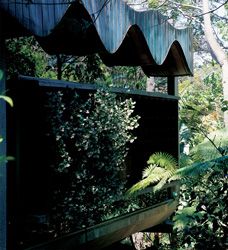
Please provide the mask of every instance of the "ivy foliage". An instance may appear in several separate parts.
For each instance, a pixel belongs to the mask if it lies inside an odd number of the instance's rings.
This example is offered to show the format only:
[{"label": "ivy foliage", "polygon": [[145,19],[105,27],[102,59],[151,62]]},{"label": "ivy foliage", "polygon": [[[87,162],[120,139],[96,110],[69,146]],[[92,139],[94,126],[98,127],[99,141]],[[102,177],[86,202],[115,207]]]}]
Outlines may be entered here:
[{"label": "ivy foliage", "polygon": [[59,226],[59,232],[64,232],[93,225],[110,213],[110,204],[123,194],[125,182],[124,178],[125,174],[124,161],[128,151],[129,143],[133,142],[135,138],[132,132],[138,125],[138,121],[139,117],[133,115],[135,104],[131,99],[127,99],[123,100],[117,99],[116,95],[103,90],[99,90],[95,93],[90,94],[89,98],[81,96],[71,90],[62,92],[50,93],[48,100],[50,113],[49,123],[51,130],[51,135],[54,141],[53,151],[56,157],[56,161],[54,165],[55,174],[59,179],[61,186],[57,184],[54,188],[55,192],[53,211],[53,215],[54,224]]}]

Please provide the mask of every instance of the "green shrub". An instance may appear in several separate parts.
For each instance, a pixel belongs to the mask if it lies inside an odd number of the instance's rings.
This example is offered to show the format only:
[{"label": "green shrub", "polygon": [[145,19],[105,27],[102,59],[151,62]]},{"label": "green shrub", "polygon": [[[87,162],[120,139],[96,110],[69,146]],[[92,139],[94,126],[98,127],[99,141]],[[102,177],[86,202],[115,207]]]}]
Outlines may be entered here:
[{"label": "green shrub", "polygon": [[184,247],[180,249],[227,249],[227,223],[228,219],[227,212],[227,169],[228,157],[223,156],[217,165],[213,164],[203,176],[202,173],[199,177],[186,179],[184,184],[181,187],[180,204],[177,212],[174,218],[175,227],[179,241],[179,246]]},{"label": "green shrub", "polygon": [[53,210],[53,215],[54,224],[59,226],[58,230],[64,232],[93,225],[101,221],[101,218],[110,212],[110,204],[124,193],[125,177],[125,171],[124,162],[128,152],[128,147],[135,139],[132,132],[138,125],[137,121],[139,117],[133,115],[135,103],[130,99],[123,100],[117,99],[115,94],[100,90],[93,94],[89,94],[89,98],[79,95],[73,91],[63,91],[65,92],[50,93],[48,99],[50,115],[49,122],[51,129],[51,135],[54,139],[53,146],[53,153],[55,150],[56,161],[53,165],[60,185],[55,185],[55,194]]}]

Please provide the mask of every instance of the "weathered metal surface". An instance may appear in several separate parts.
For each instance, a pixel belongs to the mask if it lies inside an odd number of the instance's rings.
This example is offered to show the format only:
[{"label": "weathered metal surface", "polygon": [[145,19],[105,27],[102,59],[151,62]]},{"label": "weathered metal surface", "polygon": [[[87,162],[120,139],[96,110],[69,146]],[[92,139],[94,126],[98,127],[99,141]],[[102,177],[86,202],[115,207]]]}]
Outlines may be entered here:
[{"label": "weathered metal surface", "polygon": [[176,200],[169,200],[155,206],[144,209],[122,216],[118,217],[84,230],[66,235],[66,236],[47,243],[36,246],[26,249],[27,250],[59,250],[88,249],[93,250],[102,248],[131,235],[133,233],[145,230],[147,228],[158,225],[171,215],[175,211],[178,201]]},{"label": "weathered metal surface", "polygon": [[[192,50],[191,29],[175,29],[168,21],[167,17],[160,14],[155,10],[151,10],[142,12],[138,12],[129,7],[123,0],[91,0],[73,1],[70,5],[69,1],[59,0],[35,0],[31,1],[20,0],[16,1],[8,0],[0,0],[0,8],[12,17],[15,17],[24,28],[32,34],[38,36],[41,44],[48,53],[65,53],[83,55],[96,52],[100,54],[104,62],[108,65],[139,65],[143,67],[144,72],[148,75],[189,75],[193,73]],[[9,32],[6,27],[5,33],[10,36]],[[11,34],[16,27],[13,25]]]}]

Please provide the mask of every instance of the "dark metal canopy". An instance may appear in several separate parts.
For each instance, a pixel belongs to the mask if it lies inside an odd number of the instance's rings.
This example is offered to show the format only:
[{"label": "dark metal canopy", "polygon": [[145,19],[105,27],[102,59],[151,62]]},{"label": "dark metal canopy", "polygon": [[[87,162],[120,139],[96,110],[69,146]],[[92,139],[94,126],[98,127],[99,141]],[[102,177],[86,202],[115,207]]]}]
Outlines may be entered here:
[{"label": "dark metal canopy", "polygon": [[18,36],[31,35],[35,36],[45,51],[50,54],[62,53],[82,56],[93,53],[98,53],[106,65],[111,66],[117,65],[136,66],[141,66],[146,75],[154,76],[171,76],[192,75],[193,70],[191,29],[175,29],[168,21],[166,17],[153,10],[138,12],[129,7],[123,0],[49,0],[0,0],[0,10],[4,22],[2,35],[6,38]]}]

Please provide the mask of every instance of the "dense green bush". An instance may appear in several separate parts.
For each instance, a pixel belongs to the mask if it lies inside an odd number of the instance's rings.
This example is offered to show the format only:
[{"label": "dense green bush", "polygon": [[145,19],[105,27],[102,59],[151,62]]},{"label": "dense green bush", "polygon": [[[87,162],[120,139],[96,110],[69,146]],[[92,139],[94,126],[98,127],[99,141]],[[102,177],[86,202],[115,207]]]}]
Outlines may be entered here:
[{"label": "dense green bush", "polygon": [[[228,216],[226,211],[228,210],[227,201],[227,190],[228,184],[227,180],[228,168],[227,133],[226,129],[207,136],[204,142],[200,144],[187,156],[181,157],[181,167],[176,169],[176,164],[169,155],[162,153],[153,154],[148,161],[149,166],[143,171],[143,179],[134,185],[128,192],[133,193],[150,185],[156,184],[154,190],[160,190],[165,183],[175,180],[180,180],[181,185],[180,194],[180,199],[178,209],[173,219],[174,223],[174,231],[175,235],[172,240],[172,244],[171,249],[193,249],[197,250],[206,249],[227,249],[228,241]],[[169,249],[161,243],[159,249]]]},{"label": "dense green bush", "polygon": [[[180,249],[227,249],[228,240],[227,235],[228,231],[227,200],[227,170],[228,158],[226,157],[222,157],[218,165],[212,163],[205,175],[201,175],[196,178],[187,179],[181,189],[181,196],[179,208],[174,218],[176,231],[178,236]],[[206,163],[210,165],[210,162]]]},{"label": "dense green bush", "polygon": [[57,161],[54,164],[55,176],[58,180],[54,187],[55,195],[53,202],[53,215],[54,224],[59,226],[58,230],[64,232],[93,225],[99,222],[109,213],[111,208],[110,204],[123,194],[126,177],[124,163],[128,150],[129,143],[133,142],[135,138],[131,131],[138,126],[138,117],[133,115],[134,107],[135,103],[130,99],[123,100],[117,99],[115,95],[105,91],[99,90],[95,93],[89,95],[89,98],[81,96],[74,92],[65,90],[64,92],[50,93],[48,100],[50,118],[49,123],[53,140],[53,151]]},{"label": "dense green bush", "polygon": [[192,162],[192,165],[185,167],[180,175],[183,183],[180,194],[180,204],[177,212],[174,218],[176,232],[177,234],[179,249],[223,249],[227,249],[228,241],[228,216],[226,211],[228,210],[227,201],[227,190],[228,184],[227,179],[228,167],[227,134],[227,130],[222,130],[208,136],[206,140],[190,152],[190,156],[188,156]]}]

